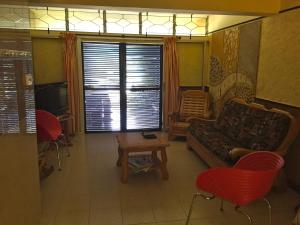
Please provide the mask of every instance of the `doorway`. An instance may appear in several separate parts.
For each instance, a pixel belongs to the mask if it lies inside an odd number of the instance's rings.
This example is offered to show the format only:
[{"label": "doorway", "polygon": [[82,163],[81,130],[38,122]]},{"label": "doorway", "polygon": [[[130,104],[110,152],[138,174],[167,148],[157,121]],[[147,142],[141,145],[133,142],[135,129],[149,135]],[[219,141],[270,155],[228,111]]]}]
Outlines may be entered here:
[{"label": "doorway", "polygon": [[162,112],[162,100],[162,45],[118,43],[82,42],[84,104],[85,118],[85,132],[122,131],[155,130],[160,130],[162,122],[161,116]]}]

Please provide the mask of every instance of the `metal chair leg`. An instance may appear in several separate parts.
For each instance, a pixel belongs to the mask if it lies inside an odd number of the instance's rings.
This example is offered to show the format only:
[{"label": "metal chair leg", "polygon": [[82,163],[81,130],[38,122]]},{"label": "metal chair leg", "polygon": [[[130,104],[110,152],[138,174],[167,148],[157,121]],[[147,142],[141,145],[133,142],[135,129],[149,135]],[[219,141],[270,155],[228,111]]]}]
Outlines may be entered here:
[{"label": "metal chair leg", "polygon": [[272,225],[272,208],[270,203],[268,199],[264,198],[263,199],[266,204],[267,204],[269,213],[269,225]]},{"label": "metal chair leg", "polygon": [[236,211],[241,214],[247,217],[251,225],[255,225],[253,223],[253,219],[249,216],[251,215],[249,215],[241,210],[240,211],[240,206],[237,205],[235,208]]},{"label": "metal chair leg", "polygon": [[195,199],[199,196],[200,196],[205,199],[208,200],[214,199],[216,197],[214,196],[207,196],[203,194],[199,193],[195,193],[193,196],[189,210],[187,218],[185,225],[188,225],[189,223],[193,208],[193,206]]},{"label": "metal chair leg", "polygon": [[224,211],[224,207],[223,206],[224,201],[225,200],[221,199],[220,211],[224,212],[222,211]]},{"label": "metal chair leg", "polygon": [[54,142],[54,143],[56,147],[57,156],[58,164],[58,170],[61,171],[61,161],[60,156],[59,147],[57,142]]}]

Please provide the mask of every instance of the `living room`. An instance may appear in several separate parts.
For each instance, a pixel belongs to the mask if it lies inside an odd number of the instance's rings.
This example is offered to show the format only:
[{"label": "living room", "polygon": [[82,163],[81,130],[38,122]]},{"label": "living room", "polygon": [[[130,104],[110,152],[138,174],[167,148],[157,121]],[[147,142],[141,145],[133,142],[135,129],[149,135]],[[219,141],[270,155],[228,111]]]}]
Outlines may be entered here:
[{"label": "living room", "polygon": [[[195,184],[197,176],[214,166],[198,150],[190,136],[174,138],[171,127],[174,121],[167,119],[171,113],[177,112],[186,91],[204,92],[209,103],[207,119],[216,119],[220,122],[224,107],[231,99],[240,98],[261,110],[259,104],[265,105],[264,112],[274,108],[290,113],[294,121],[299,121],[299,64],[299,1],[275,1],[265,0],[255,4],[251,1],[210,2],[178,1],[172,3],[151,1],[138,2],[81,1],[35,1],[28,2],[4,2],[1,6],[1,76],[3,107],[1,118],[1,189],[0,224],[53,224],[133,224],[163,225],[186,224],[193,195],[198,190]],[[274,187],[266,197],[271,201],[273,224],[298,224],[300,219],[295,209],[300,202],[299,152],[300,140],[296,124],[294,128],[290,128],[282,151],[278,151],[285,161],[283,177],[279,188]],[[44,162],[45,170],[41,172],[42,146],[36,144],[35,108],[42,108],[62,116],[60,120],[67,142],[59,145],[59,158],[54,148],[47,152],[47,158]],[[188,224],[250,224],[245,216],[231,203],[224,201],[224,212],[220,211],[220,201],[197,198]],[[142,151],[146,142],[157,144],[152,152],[152,159],[159,160],[159,170],[135,173],[124,166],[131,159],[123,156],[126,151],[136,151],[136,146],[130,146],[130,139]],[[256,224],[268,224],[268,209],[263,201],[256,201],[242,208],[242,213],[248,213]],[[156,139],[142,139],[141,131],[146,135],[156,133]],[[15,72],[15,79],[9,79],[12,67]],[[288,124],[278,122],[280,129]],[[115,165],[119,156],[121,168]],[[16,62],[11,68],[10,59]],[[188,152],[187,145],[195,150]],[[193,127],[183,132],[192,132]]]}]

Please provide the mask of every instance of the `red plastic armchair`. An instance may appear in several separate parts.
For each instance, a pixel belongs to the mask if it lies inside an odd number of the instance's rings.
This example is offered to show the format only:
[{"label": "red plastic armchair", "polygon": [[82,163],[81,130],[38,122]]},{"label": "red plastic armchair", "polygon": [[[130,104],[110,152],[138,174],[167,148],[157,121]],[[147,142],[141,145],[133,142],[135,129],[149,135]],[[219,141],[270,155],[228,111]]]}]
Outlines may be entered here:
[{"label": "red plastic armchair", "polygon": [[210,200],[216,197],[221,199],[221,206],[220,210],[223,211],[223,200],[226,200],[236,205],[235,210],[246,216],[251,224],[253,224],[252,218],[246,213],[240,210],[240,207],[248,204],[258,199],[262,199],[267,203],[269,210],[269,223],[271,224],[271,206],[269,201],[264,197],[270,190],[274,180],[279,170],[284,165],[284,161],[282,157],[274,153],[265,151],[260,151],[251,153],[243,157],[231,168],[212,168],[198,175],[196,184],[198,189],[210,194],[210,195],[199,193],[194,194],[188,215],[186,225],[189,223],[194,201],[198,195],[208,200]]},{"label": "red plastic armchair", "polygon": [[37,137],[38,141],[47,141],[51,144],[53,143],[56,147],[58,163],[58,169],[61,170],[61,162],[58,143],[60,142],[60,138],[62,137],[62,128],[60,123],[56,116],[44,110],[36,110],[36,119],[37,133]]}]

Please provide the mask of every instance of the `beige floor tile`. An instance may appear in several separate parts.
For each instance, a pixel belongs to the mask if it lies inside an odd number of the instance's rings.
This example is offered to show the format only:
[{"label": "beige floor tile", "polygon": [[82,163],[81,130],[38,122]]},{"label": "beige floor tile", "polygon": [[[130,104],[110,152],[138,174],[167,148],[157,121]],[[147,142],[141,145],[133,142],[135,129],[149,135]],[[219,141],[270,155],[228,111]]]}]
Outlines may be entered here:
[{"label": "beige floor tile", "polygon": [[144,223],[154,223],[155,221],[155,220],[151,207],[133,207],[129,208],[129,207],[125,209],[122,209],[123,223],[125,225],[137,224]]},{"label": "beige floor tile", "polygon": [[157,222],[161,222],[173,220],[184,220],[186,216],[184,211],[182,207],[180,205],[174,206],[158,206],[154,208],[153,209],[154,215]]},{"label": "beige floor tile", "polygon": [[54,225],[88,225],[89,221],[89,211],[67,211],[63,212],[60,212],[55,220],[55,221]]},{"label": "beige floor tile", "polygon": [[185,225],[185,220],[175,220],[171,221],[163,222],[158,222],[157,225]]},{"label": "beige floor tile", "polygon": [[92,193],[92,195],[90,203],[90,206],[93,210],[93,208],[97,209],[106,208],[120,208],[121,204],[120,203],[120,198],[119,194],[113,192],[109,192],[98,190],[100,191],[96,193]]},{"label": "beige floor tile", "polygon": [[119,208],[107,208],[105,209],[92,209],[90,213],[90,216],[89,225],[122,225],[122,218],[121,209]]},{"label": "beige floor tile", "polygon": [[[41,225],[127,225],[184,225],[192,196],[196,192],[195,181],[198,174],[208,168],[195,153],[186,149],[186,143],[182,141],[170,142],[171,146],[167,149],[168,159],[167,167],[171,177],[166,181],[162,180],[159,172],[154,172],[138,175],[130,174],[127,184],[121,184],[120,179],[121,169],[115,165],[117,157],[117,143],[114,134],[89,134],[75,137],[73,141],[74,145],[70,148],[71,154],[70,159],[63,155],[63,170],[60,172],[56,170],[47,178],[41,182],[42,200],[42,214]],[[192,215],[191,225],[247,225],[247,219],[234,211],[233,205],[226,203],[224,213],[219,212],[220,200],[207,201],[198,199]],[[281,194],[272,192],[268,197],[272,203],[273,209],[274,225],[290,225],[294,215],[293,209],[296,204],[300,202],[300,196],[294,192],[290,190]],[[244,208],[255,220],[255,225],[267,225],[267,209],[263,202],[258,201]],[[52,163],[56,163],[55,154]]]}]

